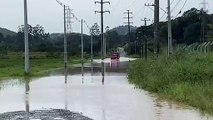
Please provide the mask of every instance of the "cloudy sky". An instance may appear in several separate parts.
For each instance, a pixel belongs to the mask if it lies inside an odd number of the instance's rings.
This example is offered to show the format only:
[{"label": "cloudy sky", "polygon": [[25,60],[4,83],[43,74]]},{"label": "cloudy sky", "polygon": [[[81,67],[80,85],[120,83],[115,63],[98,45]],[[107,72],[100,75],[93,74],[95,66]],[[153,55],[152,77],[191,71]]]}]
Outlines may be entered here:
[{"label": "cloudy sky", "polygon": [[[47,32],[53,33],[58,32],[63,32],[63,8],[54,0],[28,0],[28,14],[29,24],[33,25],[39,24],[43,26]],[[111,4],[104,6],[105,10],[110,10],[112,14],[105,14],[105,23],[103,23],[111,28],[124,24],[122,23],[126,21],[123,19],[124,15],[123,12],[128,9],[133,12],[132,18],[133,17],[132,21],[134,22],[133,26],[140,26],[144,24],[140,19],[145,17],[153,19],[153,7],[145,7],[144,4],[147,3],[153,3],[154,0],[110,0]],[[7,28],[11,30],[16,31],[18,26],[23,24],[23,0],[0,0],[0,27]],[[100,15],[93,12],[100,9],[100,5],[95,5],[93,0],[62,0],[60,1],[70,6],[74,13],[79,19],[85,19],[90,26],[96,22],[100,23]],[[170,0],[173,1],[171,6],[172,10],[172,17],[176,17],[179,11],[183,8],[183,11],[187,10],[193,7],[199,8],[199,10],[202,6],[200,3],[204,0],[187,0],[186,4],[184,7],[184,3],[186,0]],[[80,25],[78,21],[74,21],[73,26],[73,31],[76,32],[80,31]],[[209,11],[209,13],[213,13],[213,9],[209,6],[213,6],[213,0],[206,0],[208,3],[207,7]],[[160,7],[165,10],[167,5],[167,0],[160,0]],[[161,20],[166,20],[166,16],[167,15],[163,16],[164,12],[162,9],[160,14]],[[85,32],[88,33],[88,30],[85,26]],[[149,22],[150,25],[153,22]]]}]

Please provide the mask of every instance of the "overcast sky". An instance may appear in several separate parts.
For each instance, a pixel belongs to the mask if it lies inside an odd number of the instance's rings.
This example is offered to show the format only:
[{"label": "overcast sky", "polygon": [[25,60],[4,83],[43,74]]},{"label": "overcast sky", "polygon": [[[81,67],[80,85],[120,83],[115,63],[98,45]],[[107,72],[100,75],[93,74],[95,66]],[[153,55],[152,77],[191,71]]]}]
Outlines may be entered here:
[{"label": "overcast sky", "polygon": [[[44,26],[46,32],[54,33],[63,32],[63,8],[54,0],[28,0],[28,14],[29,24],[33,26],[37,24]],[[105,14],[105,20],[104,22],[105,26],[109,26],[111,28],[121,25],[125,25],[122,23],[126,20],[123,19],[124,15],[123,12],[128,9],[133,12],[133,17],[132,21],[134,22],[133,26],[140,26],[145,24],[139,20],[145,17],[153,19],[153,7],[145,7],[144,4],[147,3],[153,3],[154,0],[110,0],[111,5],[105,5],[104,8],[106,10],[110,10],[112,14]],[[24,23],[23,18],[23,0],[0,0],[0,27],[7,28],[14,31],[17,31],[17,27]],[[79,19],[83,19],[87,21],[88,25],[92,26],[91,25],[96,22],[100,23],[100,15],[93,12],[100,9],[100,5],[95,5],[93,0],[62,0],[60,1],[70,6],[74,13]],[[171,7],[172,9],[172,15],[174,18],[183,6],[185,0],[174,0]],[[200,3],[204,0],[188,0],[183,10],[184,11],[194,7],[201,9],[202,5]],[[76,32],[80,31],[80,24],[76,21],[74,21],[73,26],[73,31]],[[213,9],[209,6],[213,6],[213,0],[206,0],[208,3],[207,7],[209,11],[209,13],[213,13]],[[167,5],[167,0],[160,0],[160,7],[165,10]],[[161,20],[166,20],[166,15],[162,18],[164,13],[162,9],[160,14]],[[85,28],[85,32],[88,33],[86,26]]]}]

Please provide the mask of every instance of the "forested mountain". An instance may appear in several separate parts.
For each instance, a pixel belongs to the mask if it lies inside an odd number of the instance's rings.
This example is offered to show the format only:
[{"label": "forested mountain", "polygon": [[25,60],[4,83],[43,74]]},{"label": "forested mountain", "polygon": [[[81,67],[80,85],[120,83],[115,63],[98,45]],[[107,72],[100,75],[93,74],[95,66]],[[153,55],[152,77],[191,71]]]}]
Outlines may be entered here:
[{"label": "forested mountain", "polygon": [[[124,26],[119,26],[112,29],[109,31],[115,31],[120,35],[127,35],[129,31],[128,30],[128,26],[126,25]],[[129,27],[131,28],[131,31],[134,31],[138,28],[134,26],[133,26]]]},{"label": "forested mountain", "polygon": [[5,28],[1,28],[0,26],[0,33],[2,33],[2,35],[6,37],[8,35],[10,35],[11,36],[16,34],[16,32],[14,32]]}]

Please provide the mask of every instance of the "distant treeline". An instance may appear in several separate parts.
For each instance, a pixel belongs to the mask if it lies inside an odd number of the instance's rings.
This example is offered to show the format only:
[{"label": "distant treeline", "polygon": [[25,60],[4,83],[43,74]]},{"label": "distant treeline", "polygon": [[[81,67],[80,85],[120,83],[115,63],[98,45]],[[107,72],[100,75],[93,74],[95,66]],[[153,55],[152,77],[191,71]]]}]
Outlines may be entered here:
[{"label": "distant treeline", "polygon": [[[60,53],[64,51],[64,35],[62,34],[53,34],[45,33],[44,29],[41,25],[37,25],[34,27],[30,26],[29,29],[29,42],[30,52],[45,52],[49,54],[50,55],[57,56],[57,53]],[[5,37],[1,32],[0,35],[0,56],[8,55],[6,54],[9,52],[24,52],[24,26],[20,26],[18,31],[17,34],[13,35],[8,35]],[[126,39],[125,35],[120,35],[115,31],[109,31],[103,35],[105,36],[105,37],[107,41],[107,48],[108,52],[113,51],[115,51],[117,47],[122,46],[123,46],[123,44]],[[81,34],[77,33],[72,33],[67,35],[68,53],[71,56],[80,56],[81,48]],[[99,33],[93,36],[93,45],[95,57],[100,55],[101,46],[100,39],[100,33]],[[84,48],[85,54],[90,54],[91,48],[91,36],[87,35],[84,34]]]},{"label": "distant treeline", "polygon": [[[197,42],[201,42],[201,30],[202,18],[205,18],[205,35],[206,41],[213,41],[213,16],[195,8],[192,8],[184,13],[181,17],[176,18],[172,20],[172,26],[173,40],[174,44],[186,44],[188,45]],[[50,34],[45,32],[43,27],[39,25],[33,26],[35,27],[29,26],[29,36],[30,52],[46,52],[50,54],[54,55],[59,52],[63,52],[64,47],[63,34]],[[147,26],[142,26],[131,32],[131,38],[130,47],[126,47],[126,50],[131,54],[135,54],[135,52],[140,55],[141,46],[145,39],[149,40],[148,41],[148,47],[149,51],[153,52],[153,37],[154,33],[153,28],[153,24]],[[6,36],[0,33],[0,55],[8,54],[6,52],[24,52],[24,37],[23,26],[20,26],[18,32],[12,35],[8,35]],[[125,30],[120,29],[127,29],[127,27],[118,27],[108,31],[104,35],[107,42],[107,49],[108,53],[115,51],[117,47],[128,46],[129,39],[128,34],[124,35],[119,33]],[[69,55],[74,56],[79,56],[81,51],[81,35],[78,33],[68,34],[68,49]],[[94,52],[96,56],[100,55],[101,48],[100,35],[100,28],[97,24],[94,24],[96,31],[94,37]],[[160,39],[161,47],[167,45],[167,22],[160,22]],[[86,54],[90,54],[90,35],[84,35],[84,49]]]},{"label": "distant treeline", "polygon": [[[202,18],[206,19],[205,20],[204,22],[205,28],[205,42],[208,41],[213,41],[213,14],[208,14],[202,11],[195,8],[193,8],[183,13],[183,15],[172,20],[172,26],[173,44],[175,45],[180,44],[184,44],[188,45],[192,44],[196,42],[202,42],[201,39],[201,34]],[[152,24],[148,26],[142,26],[137,29],[137,30],[132,32],[131,37],[132,42],[132,46],[134,46],[134,42],[136,41],[138,46],[137,48],[138,50],[136,51],[139,51],[140,47],[140,43],[142,43],[146,38],[148,41],[148,45],[150,50],[153,51],[153,45],[154,29],[154,25]],[[167,44],[168,33],[167,22],[160,22],[160,37],[161,49],[164,45],[165,47]],[[132,51],[134,52],[134,47],[132,47]]]}]

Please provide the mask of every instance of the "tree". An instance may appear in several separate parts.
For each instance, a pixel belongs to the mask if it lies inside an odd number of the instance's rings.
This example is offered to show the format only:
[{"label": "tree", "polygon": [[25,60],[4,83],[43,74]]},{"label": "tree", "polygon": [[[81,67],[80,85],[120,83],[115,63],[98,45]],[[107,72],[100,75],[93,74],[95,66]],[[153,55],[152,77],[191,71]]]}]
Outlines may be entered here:
[{"label": "tree", "polygon": [[209,41],[213,42],[213,24],[209,24],[209,28],[207,36],[208,41]]},{"label": "tree", "polygon": [[94,23],[94,24],[91,28],[90,33],[95,36],[99,36],[100,34],[100,25],[99,27],[98,23]]},{"label": "tree", "polygon": [[0,44],[3,40],[4,42],[4,37],[2,33],[0,33]]},{"label": "tree", "polygon": [[7,47],[5,43],[5,39],[2,33],[0,33],[0,58],[5,57],[3,56],[7,55]]},{"label": "tree", "polygon": [[194,23],[190,25],[186,28],[186,29],[184,33],[184,39],[188,45],[196,42],[199,42],[200,38],[200,30],[201,28],[200,23]]}]

